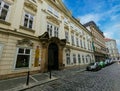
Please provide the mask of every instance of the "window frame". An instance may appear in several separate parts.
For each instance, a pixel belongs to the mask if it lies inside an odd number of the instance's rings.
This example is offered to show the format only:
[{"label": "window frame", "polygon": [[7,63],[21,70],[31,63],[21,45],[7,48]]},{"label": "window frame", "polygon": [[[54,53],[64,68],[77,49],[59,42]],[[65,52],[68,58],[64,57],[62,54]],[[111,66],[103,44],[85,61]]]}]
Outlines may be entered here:
[{"label": "window frame", "polygon": [[[66,64],[69,65],[70,65],[71,62],[70,57],[70,53],[66,53]],[[68,58],[69,60],[70,61],[67,60]]]},{"label": "window frame", "polygon": [[76,45],[75,44],[74,41],[75,43],[74,39],[74,35],[71,35],[71,36],[72,45]]},{"label": "window frame", "polygon": [[47,31],[50,37],[59,37],[59,27],[55,25],[48,22],[47,23]]},{"label": "window frame", "polygon": [[[14,69],[28,69],[32,66],[30,65],[31,63],[32,58],[31,60],[32,57],[32,48],[28,47],[17,47],[16,52],[15,61],[14,65]],[[19,53],[18,52],[20,48],[25,49],[30,49],[29,60],[28,67],[20,67],[18,68],[16,67],[17,63],[17,57]],[[24,51],[25,51],[25,50],[24,49]],[[22,55],[22,54],[21,53],[21,55]]]},{"label": "window frame", "polygon": [[78,62],[80,65],[81,61],[81,57],[79,53],[78,55]]},{"label": "window frame", "polygon": [[76,64],[77,59],[76,58],[76,54],[73,54],[73,63]]},{"label": "window frame", "polygon": [[[34,22],[35,16],[32,14],[28,12],[24,11],[23,20],[23,24],[22,25],[27,28],[30,29],[34,29]],[[28,15],[27,20],[28,18],[27,25],[26,27],[25,25],[25,21],[26,15]],[[30,27],[30,22],[32,19],[32,27]]]},{"label": "window frame", "polygon": [[[5,17],[5,19],[0,19],[0,20],[7,21],[8,19],[9,14],[10,10],[10,4],[7,3],[3,1],[0,1],[1,2],[0,9],[0,17],[1,15],[2,10],[8,11],[7,12],[7,13]],[[7,5],[8,7],[8,9],[5,8],[4,5]]]},{"label": "window frame", "polygon": [[69,32],[67,31],[65,31],[65,37],[67,42],[69,42]]}]

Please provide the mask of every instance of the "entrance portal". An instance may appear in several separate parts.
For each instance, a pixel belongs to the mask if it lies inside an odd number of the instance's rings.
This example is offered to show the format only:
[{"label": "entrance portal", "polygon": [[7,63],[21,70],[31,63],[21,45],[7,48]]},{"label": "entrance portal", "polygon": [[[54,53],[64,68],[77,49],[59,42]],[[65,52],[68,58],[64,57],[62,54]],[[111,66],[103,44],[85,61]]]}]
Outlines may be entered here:
[{"label": "entrance portal", "polygon": [[48,70],[58,70],[58,65],[59,67],[58,62],[58,47],[55,43],[51,43],[48,48]]}]

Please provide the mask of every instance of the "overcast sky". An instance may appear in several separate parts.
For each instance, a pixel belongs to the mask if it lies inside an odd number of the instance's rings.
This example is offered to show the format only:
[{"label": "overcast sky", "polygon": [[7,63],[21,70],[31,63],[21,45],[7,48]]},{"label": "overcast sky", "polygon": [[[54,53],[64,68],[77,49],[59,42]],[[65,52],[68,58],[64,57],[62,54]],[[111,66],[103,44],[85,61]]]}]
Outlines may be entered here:
[{"label": "overcast sky", "polygon": [[77,18],[80,18],[81,23],[83,24],[92,20],[93,21],[95,22],[100,29],[100,30],[104,32],[105,37],[109,38],[114,39],[116,40],[119,51],[120,51],[120,0],[62,0],[66,7],[71,11],[72,11],[72,15]]}]

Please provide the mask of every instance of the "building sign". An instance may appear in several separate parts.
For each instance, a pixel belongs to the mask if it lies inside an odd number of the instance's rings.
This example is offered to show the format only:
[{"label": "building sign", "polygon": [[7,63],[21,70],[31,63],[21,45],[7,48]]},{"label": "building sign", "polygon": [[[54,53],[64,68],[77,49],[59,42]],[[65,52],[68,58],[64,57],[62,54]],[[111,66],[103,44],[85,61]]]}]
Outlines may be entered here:
[{"label": "building sign", "polygon": [[35,52],[35,56],[34,67],[38,67],[39,65],[39,57],[40,51],[39,50],[39,46],[37,46]]}]

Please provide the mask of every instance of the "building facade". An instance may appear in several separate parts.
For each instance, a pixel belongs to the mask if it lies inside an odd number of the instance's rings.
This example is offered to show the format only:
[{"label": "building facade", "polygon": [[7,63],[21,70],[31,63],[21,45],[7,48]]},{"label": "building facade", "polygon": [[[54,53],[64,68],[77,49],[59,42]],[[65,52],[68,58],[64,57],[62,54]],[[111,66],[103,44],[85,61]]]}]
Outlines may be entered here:
[{"label": "building facade", "polygon": [[116,40],[107,38],[105,38],[105,42],[107,49],[108,47],[108,52],[109,58],[113,60],[114,61],[120,60],[119,59],[119,54],[116,42]]},{"label": "building facade", "polygon": [[94,61],[94,57],[92,45],[92,41],[91,32],[88,31],[78,20],[74,18],[69,10],[65,8],[65,7],[61,0],[1,0],[0,3],[0,57],[0,78],[4,78],[14,76],[21,75],[27,72],[27,71],[36,72],[45,72],[49,70],[50,69],[55,70],[62,69],[66,67],[78,65],[84,65]]},{"label": "building facade", "polygon": [[105,44],[105,40],[104,39],[105,37],[103,33],[97,26],[94,21],[91,21],[83,25],[92,33],[93,40],[92,43],[93,43],[93,47],[94,51],[95,61],[99,61],[104,60],[107,56],[107,50]]}]

